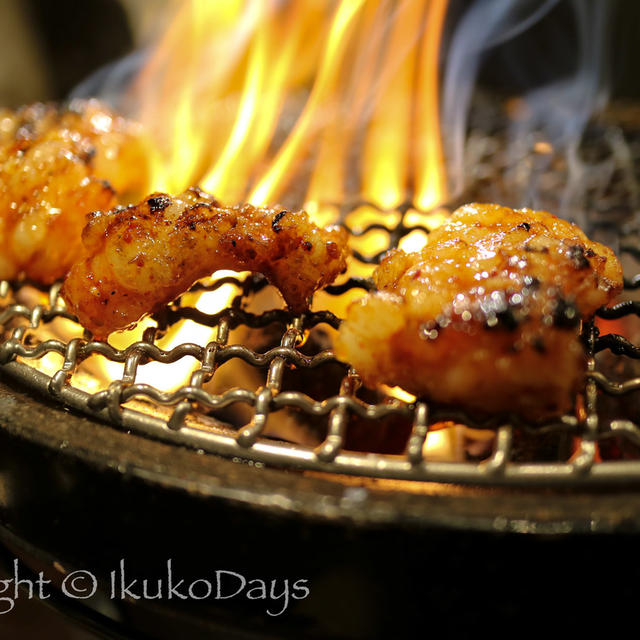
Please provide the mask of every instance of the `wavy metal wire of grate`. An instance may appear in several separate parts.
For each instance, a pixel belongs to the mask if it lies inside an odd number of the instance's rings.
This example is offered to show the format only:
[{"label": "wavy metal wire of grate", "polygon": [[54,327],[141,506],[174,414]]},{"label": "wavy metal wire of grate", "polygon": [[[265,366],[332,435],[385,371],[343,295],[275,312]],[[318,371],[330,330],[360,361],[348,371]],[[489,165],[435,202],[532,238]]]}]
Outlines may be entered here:
[{"label": "wavy metal wire of grate", "polygon": [[[120,350],[86,335],[66,342],[58,339],[37,340],[38,329],[59,316],[75,322],[59,297],[59,284],[50,287],[47,304],[8,304],[0,313],[0,326],[5,334],[0,343],[0,365],[6,375],[76,409],[145,436],[213,453],[278,466],[375,477],[426,481],[505,485],[515,484],[570,485],[640,481],[640,459],[599,461],[597,442],[615,435],[640,446],[640,426],[628,419],[603,420],[597,408],[600,394],[618,397],[640,391],[640,378],[633,377],[618,383],[597,369],[595,354],[606,349],[619,356],[640,359],[640,348],[618,334],[599,335],[594,325],[584,326],[584,336],[589,352],[588,374],[583,395],[583,410],[576,415],[565,415],[541,425],[525,425],[515,417],[507,422],[481,421],[465,413],[432,407],[426,402],[407,403],[388,397],[372,405],[355,396],[360,384],[357,374],[347,364],[338,394],[319,401],[300,391],[282,390],[285,368],[317,369],[320,376],[324,365],[338,362],[330,349],[308,356],[298,349],[304,332],[324,323],[336,329],[341,321],[328,310],[295,316],[279,308],[255,315],[243,309],[241,304],[265,286],[265,279],[225,277],[208,286],[197,284],[192,291],[213,291],[226,284],[236,285],[241,292],[228,307],[216,314],[207,314],[177,301],[156,318],[161,330],[184,318],[217,330],[215,339],[205,345],[185,343],[166,351],[154,344],[155,328],[145,330],[142,340]],[[431,426],[445,420],[475,428],[492,428],[496,430],[492,453],[481,461],[445,462],[424,459],[424,445]],[[351,414],[373,421],[396,415],[413,422],[403,456],[346,450],[344,446]],[[318,447],[310,447],[262,438],[268,415],[286,407],[326,421],[326,437]],[[514,432],[517,428],[535,438],[562,431],[577,439],[570,459],[514,461]],[[138,366],[147,362],[172,363],[189,355],[200,363],[187,384],[171,393],[136,381]],[[221,365],[234,358],[267,372],[264,384],[255,388],[234,388],[217,395],[203,388]],[[80,364],[94,353],[124,366],[121,378],[112,381],[106,389],[90,393],[74,385],[72,379]],[[242,344],[229,344],[230,331],[241,326],[257,329],[283,323],[280,345],[261,354]],[[253,407],[253,418],[237,431],[212,427],[203,417],[236,404],[245,403]],[[348,229],[354,237],[381,230],[388,234],[388,247],[396,247],[400,239],[414,231],[430,232],[425,226],[407,226],[403,223],[411,205],[402,206],[399,224],[392,228],[376,223],[359,230]],[[640,314],[639,302],[627,301],[598,312],[599,317],[610,320]],[[28,363],[49,353],[58,353],[65,359],[60,369],[50,377]],[[338,297],[355,288],[371,289],[368,279],[354,277],[325,291]],[[18,289],[3,281],[0,285],[0,299],[15,298]],[[387,249],[371,257],[353,253],[360,262],[375,264]],[[626,289],[640,289],[640,275],[626,280]],[[621,245],[621,251],[635,254],[637,248]],[[171,413],[161,414],[152,407],[169,407]],[[145,403],[123,406],[133,399],[143,399]],[[351,207],[342,205],[343,218]]]}]

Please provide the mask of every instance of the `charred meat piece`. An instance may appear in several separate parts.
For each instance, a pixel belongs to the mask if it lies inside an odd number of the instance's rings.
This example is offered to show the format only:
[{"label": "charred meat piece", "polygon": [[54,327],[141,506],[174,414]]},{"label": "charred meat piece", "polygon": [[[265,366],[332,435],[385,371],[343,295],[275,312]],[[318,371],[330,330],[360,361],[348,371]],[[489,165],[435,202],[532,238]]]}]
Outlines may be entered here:
[{"label": "charred meat piece", "polygon": [[16,111],[0,110],[0,266],[0,279],[16,279],[22,276],[47,284],[61,278],[81,253],[81,233],[86,221],[86,215],[93,210],[111,207],[116,204],[115,194],[143,188],[146,177],[145,150],[137,128],[96,101],[73,101],[67,109],[43,104],[28,105]]},{"label": "charred meat piece", "polygon": [[336,348],[338,356],[354,365],[366,383],[398,385],[412,393],[442,404],[482,413],[517,413],[530,420],[542,419],[570,409],[574,395],[584,379],[586,359],[579,335],[581,321],[588,318],[622,289],[622,269],[612,250],[588,239],[579,228],[546,212],[512,209],[490,204],[471,204],[458,209],[447,222],[430,234],[427,246],[417,253],[390,252],[373,275],[379,290],[352,304],[341,327]]},{"label": "charred meat piece", "polygon": [[156,193],[136,205],[92,214],[82,235],[86,253],[84,259],[73,266],[64,283],[62,293],[69,307],[96,337],[104,337],[115,330],[127,327],[145,315],[158,310],[184,292],[197,280],[221,269],[248,270],[262,273],[279,289],[290,308],[297,313],[306,310],[310,296],[318,289],[332,282],[346,267],[347,244],[345,231],[339,228],[325,229],[315,226],[304,211],[293,212],[278,208],[259,208],[249,205],[224,208],[211,196],[193,187],[177,197]]}]

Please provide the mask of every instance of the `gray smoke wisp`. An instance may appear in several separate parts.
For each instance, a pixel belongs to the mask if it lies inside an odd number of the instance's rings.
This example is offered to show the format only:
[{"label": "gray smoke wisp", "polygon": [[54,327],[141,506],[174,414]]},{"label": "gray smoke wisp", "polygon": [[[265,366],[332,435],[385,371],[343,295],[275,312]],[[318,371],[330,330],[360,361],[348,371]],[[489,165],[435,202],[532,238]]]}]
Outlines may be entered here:
[{"label": "gray smoke wisp", "polygon": [[[518,184],[519,192],[517,206],[539,207],[539,179],[552,163],[560,162],[566,166],[567,178],[558,200],[558,213],[572,218],[581,199],[587,174],[606,170],[604,166],[589,167],[581,160],[579,152],[580,141],[589,119],[607,102],[608,26],[611,3],[598,0],[547,0],[543,2],[532,2],[528,0],[477,0],[465,12],[455,27],[445,59],[442,108],[444,140],[450,186],[453,195],[462,193],[466,182],[465,153],[469,113],[480,67],[486,55],[492,48],[524,33],[560,4],[569,5],[575,25],[575,38],[566,37],[562,42],[542,41],[538,44],[547,56],[563,56],[575,62],[569,74],[533,88],[520,96],[520,108],[511,123],[508,133],[506,154],[508,167],[523,167],[522,159],[528,159],[526,175],[516,175],[519,170],[507,171],[504,178]],[[537,141],[548,143],[553,152],[536,155],[534,148]],[[521,60],[518,66],[526,74],[527,60]],[[535,57],[536,52],[529,51],[528,56]]]}]

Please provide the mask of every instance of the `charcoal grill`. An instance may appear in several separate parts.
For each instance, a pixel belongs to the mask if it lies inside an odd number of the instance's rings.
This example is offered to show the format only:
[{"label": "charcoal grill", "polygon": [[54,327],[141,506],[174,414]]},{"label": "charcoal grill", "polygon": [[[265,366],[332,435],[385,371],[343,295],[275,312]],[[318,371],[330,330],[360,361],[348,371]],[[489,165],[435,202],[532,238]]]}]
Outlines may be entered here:
[{"label": "charcoal grill", "polygon": [[[266,285],[263,279],[252,277],[241,279],[232,276],[220,279],[210,285],[197,285],[197,290],[213,290],[232,283],[240,292],[228,307],[211,316],[178,300],[158,320],[161,328],[185,318],[218,330],[216,339],[206,344],[183,343],[165,352],[154,343],[154,329],[145,330],[144,339],[121,350],[86,336],[65,342],[59,339],[37,340],[39,328],[58,317],[74,320],[59,297],[59,284],[49,288],[47,304],[9,304],[0,316],[1,324],[9,326],[17,320],[25,320],[11,330],[0,346],[0,361],[6,374],[17,382],[52,397],[67,406],[147,437],[216,454],[273,466],[381,478],[450,483],[505,485],[526,483],[560,487],[596,483],[626,483],[640,480],[640,460],[596,461],[596,444],[615,435],[640,444],[640,427],[629,419],[604,419],[597,408],[599,394],[620,397],[640,390],[640,377],[615,382],[597,367],[596,354],[608,348],[619,357],[640,358],[640,349],[620,334],[600,335],[593,324],[584,325],[583,338],[588,347],[589,359],[582,414],[568,414],[539,425],[525,425],[515,416],[508,420],[482,420],[462,412],[433,407],[426,401],[404,402],[388,395],[371,404],[355,396],[359,385],[357,374],[346,362],[339,393],[319,401],[302,391],[282,390],[284,369],[313,369],[322,377],[324,366],[337,362],[331,349],[322,349],[309,357],[298,348],[304,333],[324,323],[336,329],[341,321],[328,309],[295,316],[280,308],[255,315],[243,310],[245,301]],[[480,461],[448,462],[431,461],[423,457],[424,444],[431,425],[448,421],[478,429],[497,428],[493,451]],[[344,445],[351,413],[368,422],[394,416],[413,423],[402,455],[346,450]],[[326,423],[324,442],[313,448],[260,437],[269,416],[285,408],[295,408],[305,417],[321,417]],[[518,428],[534,437],[560,431],[580,439],[572,459],[513,461],[514,435]],[[135,382],[138,367],[145,362],[172,363],[189,355],[200,363],[188,382],[172,393],[163,392],[148,384]],[[202,385],[213,377],[219,365],[235,358],[266,372],[264,384],[255,388],[233,388],[218,395],[204,389]],[[122,378],[111,381],[106,390],[90,393],[74,385],[74,376],[81,362],[95,353],[124,366]],[[260,354],[243,344],[229,344],[229,331],[240,326],[255,330],[271,325],[282,326],[280,345]],[[215,427],[209,417],[238,402],[253,406],[253,418],[236,432]],[[403,221],[411,205],[401,208],[400,222],[392,228],[376,223],[350,234],[361,236],[380,229],[387,234],[390,249],[409,233],[430,231],[423,225],[406,226]],[[599,318],[618,319],[640,313],[640,303],[629,300],[599,311]],[[50,352],[64,356],[63,366],[50,377],[30,364]],[[328,293],[338,297],[353,288],[370,289],[367,279],[354,278],[327,288]],[[21,293],[5,281],[0,286],[0,297],[17,298]],[[376,263],[385,251],[370,257],[354,252],[354,257],[363,263]],[[626,279],[627,290],[640,287],[640,275]],[[633,245],[622,244],[621,250],[635,254]],[[133,399],[140,400],[135,408],[124,405]],[[343,209],[343,220],[351,209]],[[373,207],[370,202],[357,205]],[[168,406],[169,413],[158,410]]]},{"label": "charcoal grill", "polygon": [[[320,329],[339,326],[340,318],[327,308],[294,317],[282,307],[254,313],[245,307],[265,291],[266,282],[259,277],[229,276],[195,285],[194,292],[213,291],[232,284],[237,295],[223,310],[211,315],[198,310],[185,295],[160,313],[141,340],[120,350],[81,331],[59,297],[59,285],[36,291],[32,283],[1,283],[0,373],[10,387],[0,386],[0,506],[3,520],[0,535],[5,545],[32,567],[89,567],[106,576],[123,556],[135,563],[140,576],[156,571],[159,558],[179,558],[186,573],[199,578],[203,567],[225,566],[265,575],[308,575],[315,587],[314,598],[292,607],[292,616],[269,625],[267,631],[277,636],[362,638],[409,633],[424,621],[426,601],[440,617],[456,618],[455,601],[441,594],[460,593],[459,576],[504,575],[518,562],[530,578],[516,585],[510,580],[468,607],[473,616],[452,626],[469,630],[483,618],[517,622],[525,604],[544,592],[566,609],[583,604],[578,589],[571,596],[548,582],[549,571],[564,565],[577,586],[597,571],[603,586],[618,577],[608,559],[626,545],[631,553],[636,540],[624,534],[640,530],[640,432],[633,400],[640,387],[635,367],[640,351],[632,339],[585,324],[582,334],[589,354],[588,375],[573,412],[542,424],[524,424],[515,417],[483,419],[421,401],[405,402],[390,394],[364,389],[348,363],[338,363],[325,342],[308,337]],[[638,315],[638,229],[634,221],[635,203],[613,170],[608,184],[594,194],[585,226],[594,239],[603,239],[625,258],[625,301],[597,313],[602,320],[625,320]],[[203,636],[233,637],[231,629],[243,628],[237,637],[257,637],[265,615],[255,609],[206,602],[201,610],[177,613],[165,603],[123,603],[112,617],[160,638],[204,628]],[[396,212],[394,224],[351,225],[351,211],[376,208],[371,202],[352,202],[335,207],[355,242],[371,233],[384,234],[384,246],[373,254],[354,253],[355,262],[371,266],[411,233],[429,233],[408,202]],[[476,429],[494,430],[493,448],[480,457],[451,462],[432,460],[424,445],[431,430],[448,421]],[[493,191],[502,179],[481,169],[501,167],[494,151],[502,145],[485,127],[481,137],[472,132],[469,145],[490,157],[486,162],[471,154],[470,161],[484,177],[459,201],[498,200],[509,204],[509,198]],[[165,367],[187,356],[199,362],[186,384],[169,393],[136,380],[146,361]],[[182,343],[164,352],[156,343],[164,331],[185,318],[217,332],[208,344]],[[121,377],[90,393],[79,381],[85,361],[96,355],[123,366]],[[268,424],[290,414],[322,436],[313,444],[289,442],[268,433]],[[387,420],[404,438],[390,453],[361,440],[358,447],[350,446],[352,430],[365,431]],[[241,360],[261,382],[214,393],[209,386],[227,363]],[[368,278],[350,277],[328,288],[329,301],[372,288]],[[615,155],[630,162],[640,154],[634,131],[630,137],[596,135],[595,140],[623,141],[626,152]],[[250,407],[251,419],[232,427],[226,418],[236,406]],[[47,374],[34,366],[49,353],[63,359],[59,369]],[[339,392],[315,396],[314,380],[333,377]],[[55,322],[61,318],[75,326],[77,338],[55,337]],[[566,534],[615,532],[619,535],[589,543]],[[257,349],[251,333],[269,332],[269,348]],[[555,542],[540,543],[522,533],[550,535]],[[579,560],[586,554],[599,562],[595,568]],[[71,612],[86,618],[91,609]]]},{"label": "charcoal grill", "polygon": [[[219,313],[207,314],[195,307],[193,296],[183,296],[156,316],[157,329],[147,328],[141,340],[120,349],[93,339],[76,324],[75,339],[61,338],[48,328],[60,317],[75,323],[59,296],[59,283],[35,296],[22,295],[33,284],[0,282],[1,324],[0,365],[7,376],[67,406],[143,436],[209,453],[277,467],[374,478],[502,486],[529,484],[560,487],[605,483],[621,484],[640,481],[640,427],[632,403],[640,388],[640,373],[633,364],[640,356],[640,348],[626,337],[607,331],[601,336],[596,324],[584,324],[582,336],[588,352],[588,373],[574,412],[536,425],[523,424],[517,416],[483,419],[421,401],[405,402],[385,393],[363,394],[356,372],[346,363],[338,363],[326,339],[320,340],[311,354],[303,346],[307,337],[323,327],[338,328],[340,320],[331,310],[341,297],[374,287],[369,278],[350,276],[327,288],[326,307],[297,317],[287,312],[274,295],[269,301],[280,308],[246,310],[267,283],[261,276],[228,276],[195,285],[193,292],[215,291],[228,284],[235,288],[235,297]],[[596,314],[599,319],[624,321],[640,314],[640,303],[632,298],[639,287],[640,229],[637,222],[640,143],[633,108],[615,104],[601,120],[593,122],[584,136],[580,152],[591,166],[589,187],[568,215],[578,218],[589,235],[612,246],[623,259],[625,270],[625,300]],[[518,184],[538,184],[538,208],[560,209],[564,185],[569,179],[567,163],[527,152],[516,162],[508,155],[504,116],[493,99],[478,104],[467,146],[467,164],[472,183],[467,192],[438,211],[470,201],[522,202]],[[433,212],[417,212],[409,201],[389,212],[371,202],[351,201],[320,206],[349,230],[359,275],[377,264],[383,255],[412,234],[428,234]],[[495,429],[493,450],[478,460],[443,462],[423,456],[428,432],[448,421],[478,429]],[[357,452],[347,447],[353,418],[359,419],[361,431],[386,419],[400,423],[407,441],[391,455],[360,445]],[[197,361],[197,369],[172,393],[135,380],[140,366],[151,361],[168,370],[171,363],[190,357]],[[312,421],[322,441],[307,446],[263,437],[266,424],[292,409],[301,423]],[[77,381],[83,362],[95,355],[123,365],[121,377],[93,394]],[[217,332],[208,344],[181,343],[166,351],[156,344],[158,337],[183,319]],[[222,364],[241,360],[258,375],[216,394],[207,387]],[[251,407],[252,417],[232,430],[215,417],[240,405]],[[553,453],[534,451],[523,459],[518,453],[523,438],[529,443],[555,437],[561,443]],[[333,391],[314,397],[309,382],[335,375],[342,364],[342,381],[336,380]],[[63,364],[48,376],[33,365],[46,354],[62,355]],[[612,442],[628,454],[601,460],[599,448]],[[254,334],[269,332],[266,348],[256,352]],[[374,253],[359,250],[373,234],[378,234]]]}]

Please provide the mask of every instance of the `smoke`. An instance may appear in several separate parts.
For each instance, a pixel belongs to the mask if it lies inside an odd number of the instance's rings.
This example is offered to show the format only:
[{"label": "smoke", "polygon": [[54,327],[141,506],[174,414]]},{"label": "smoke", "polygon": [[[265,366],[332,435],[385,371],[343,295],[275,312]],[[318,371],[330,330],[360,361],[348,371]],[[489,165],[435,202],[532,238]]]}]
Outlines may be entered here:
[{"label": "smoke", "polygon": [[74,88],[70,95],[70,99],[96,97],[122,112],[127,111],[124,101],[127,88],[131,86],[149,55],[146,49],[136,51],[125,57],[101,68],[96,71]]},{"label": "smoke", "polygon": [[[284,0],[248,0],[232,21],[223,8],[197,0],[141,3],[127,0],[123,3],[128,10],[137,45],[134,52],[99,69],[73,89],[69,98],[99,98],[130,117],[140,117],[141,102],[171,101],[179,87],[175,78],[181,77],[195,79],[194,85],[196,92],[205,91],[208,85],[237,66],[240,58],[246,53],[247,43],[258,27],[260,20],[283,4]],[[197,51],[192,39],[169,48],[165,45],[173,30],[180,37],[187,35],[192,38],[209,39],[209,44]],[[210,28],[219,13],[220,17],[218,29]],[[142,72],[151,65],[152,69],[140,83]],[[172,82],[165,81],[168,74],[173,74]],[[199,20],[203,28],[196,34]],[[171,58],[180,54],[178,62]]]},{"label": "smoke", "polygon": [[[442,104],[444,140],[451,189],[454,194],[460,194],[465,186],[465,148],[469,112],[480,66],[491,49],[517,37],[529,30],[554,9],[561,7],[570,9],[575,28],[535,42],[539,50],[526,51],[525,59],[511,62],[525,76],[535,77],[535,63],[541,59],[560,69],[566,68],[568,59],[574,61],[573,68],[563,77],[556,77],[524,92],[521,96],[520,108],[510,126],[507,151],[508,165],[516,167],[522,158],[535,157],[521,190],[518,206],[539,206],[539,179],[551,163],[562,157],[568,169],[567,183],[559,202],[559,213],[567,215],[580,198],[586,168],[579,156],[580,139],[591,116],[607,103],[608,28],[611,3],[598,0],[547,0],[543,3],[526,0],[476,0],[463,15],[455,27],[446,56]],[[544,140],[553,152],[537,156],[533,151],[534,142]],[[506,179],[519,180],[513,173]]]}]

